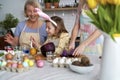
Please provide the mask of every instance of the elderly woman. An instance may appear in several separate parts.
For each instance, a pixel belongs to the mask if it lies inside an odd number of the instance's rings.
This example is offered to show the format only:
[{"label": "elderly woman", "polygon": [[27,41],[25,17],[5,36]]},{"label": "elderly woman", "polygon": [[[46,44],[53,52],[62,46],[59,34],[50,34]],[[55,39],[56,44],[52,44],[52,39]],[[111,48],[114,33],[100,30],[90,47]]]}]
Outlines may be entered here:
[{"label": "elderly woman", "polygon": [[14,34],[15,36],[13,37],[9,34],[6,35],[5,40],[5,41],[9,43],[13,46],[22,45],[30,45],[31,39],[31,37],[35,39],[35,41],[38,41],[36,42],[40,44],[44,43],[44,40],[45,42],[47,36],[46,29],[46,25],[43,21],[39,19],[39,16],[36,11],[35,8],[37,8],[41,9],[40,4],[35,0],[27,0],[24,7],[24,11],[25,15],[27,18],[27,20],[20,22],[17,26]]}]

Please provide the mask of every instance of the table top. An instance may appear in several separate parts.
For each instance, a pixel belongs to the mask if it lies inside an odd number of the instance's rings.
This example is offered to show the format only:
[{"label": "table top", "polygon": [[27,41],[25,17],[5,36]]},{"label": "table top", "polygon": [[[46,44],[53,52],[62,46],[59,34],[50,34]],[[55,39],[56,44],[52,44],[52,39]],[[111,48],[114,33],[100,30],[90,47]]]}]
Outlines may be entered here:
[{"label": "table top", "polygon": [[99,76],[100,66],[100,61],[99,56],[93,55],[87,55],[89,56],[91,61],[95,66],[93,71],[89,73],[85,74],[80,74],[72,71],[68,68],[58,68],[52,67],[52,64],[44,60],[45,64],[44,67],[40,68],[35,67],[32,69],[28,71],[20,73],[11,72],[5,71],[1,71],[0,69],[0,80],[98,80]]}]

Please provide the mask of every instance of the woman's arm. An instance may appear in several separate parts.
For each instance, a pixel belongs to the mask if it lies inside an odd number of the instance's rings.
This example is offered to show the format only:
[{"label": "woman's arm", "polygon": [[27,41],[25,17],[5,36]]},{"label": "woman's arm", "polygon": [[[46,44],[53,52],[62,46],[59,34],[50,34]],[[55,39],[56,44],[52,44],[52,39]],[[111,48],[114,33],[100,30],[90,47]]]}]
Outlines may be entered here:
[{"label": "woman's arm", "polygon": [[90,36],[77,47],[74,52],[73,55],[77,56],[78,55],[82,54],[86,46],[87,46],[93,41],[97,39],[101,34],[101,33],[97,28]]},{"label": "woman's arm", "polygon": [[77,9],[76,19],[75,22],[74,26],[72,30],[70,43],[69,48],[70,49],[74,49],[75,47],[75,41],[79,31],[80,27],[80,20],[81,8],[81,3],[79,3],[79,5]]},{"label": "woman's arm", "polygon": [[79,5],[78,5],[76,17],[74,26],[72,30],[71,39],[70,43],[71,42],[75,42],[77,36],[80,29],[80,17],[82,10],[83,7],[86,1],[87,0],[79,0]]}]

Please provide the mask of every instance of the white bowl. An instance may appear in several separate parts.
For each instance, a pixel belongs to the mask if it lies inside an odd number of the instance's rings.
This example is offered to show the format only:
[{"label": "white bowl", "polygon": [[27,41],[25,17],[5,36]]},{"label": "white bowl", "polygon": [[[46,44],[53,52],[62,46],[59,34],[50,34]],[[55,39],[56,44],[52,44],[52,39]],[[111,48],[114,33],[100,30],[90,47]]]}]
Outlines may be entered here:
[{"label": "white bowl", "polygon": [[71,70],[78,73],[83,74],[91,72],[94,68],[94,65],[92,64],[89,66],[78,66],[70,64],[69,66]]}]

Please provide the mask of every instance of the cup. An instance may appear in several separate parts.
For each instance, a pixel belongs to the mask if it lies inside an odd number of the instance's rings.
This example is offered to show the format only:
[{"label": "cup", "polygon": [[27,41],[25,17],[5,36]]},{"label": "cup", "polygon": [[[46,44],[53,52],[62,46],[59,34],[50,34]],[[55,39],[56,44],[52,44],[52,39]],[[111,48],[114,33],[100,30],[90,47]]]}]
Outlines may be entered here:
[{"label": "cup", "polygon": [[53,60],[53,54],[50,50],[50,52],[46,52],[46,58],[48,62],[52,62]]},{"label": "cup", "polygon": [[29,54],[30,48],[28,45],[22,45],[21,48],[23,52],[23,53],[28,54]]}]

